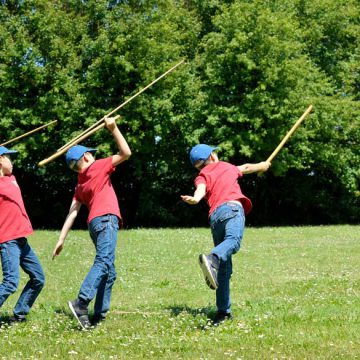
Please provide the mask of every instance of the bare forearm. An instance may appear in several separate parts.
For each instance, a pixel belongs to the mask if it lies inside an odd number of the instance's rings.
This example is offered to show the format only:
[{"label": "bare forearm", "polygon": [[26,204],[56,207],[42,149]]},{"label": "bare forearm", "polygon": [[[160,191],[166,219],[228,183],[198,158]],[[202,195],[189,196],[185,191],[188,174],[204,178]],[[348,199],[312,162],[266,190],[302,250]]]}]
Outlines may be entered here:
[{"label": "bare forearm", "polygon": [[196,189],[193,196],[185,195],[183,195],[181,196],[182,200],[191,205],[194,205],[199,203],[201,199],[205,196],[206,192],[206,188],[205,184],[199,184]]},{"label": "bare forearm", "polygon": [[119,150],[119,155],[120,155],[127,159],[128,158],[130,157],[131,153],[130,147],[129,146],[126,140],[122,134],[117,126],[111,131],[115,141]]},{"label": "bare forearm", "polygon": [[271,162],[263,161],[265,162],[261,162],[252,164],[244,164],[240,166],[238,166],[238,169],[244,174],[248,174],[252,173],[261,172],[267,171],[271,164],[269,163]]},{"label": "bare forearm", "polygon": [[205,195],[205,188],[203,187],[198,187],[195,191],[193,196],[196,201],[199,202],[200,202],[200,201]]},{"label": "bare forearm", "polygon": [[77,215],[77,212],[73,212],[69,213],[63,225],[61,232],[60,231],[59,241],[64,242],[66,238],[68,233],[72,227]]},{"label": "bare forearm", "polygon": [[53,259],[60,254],[63,248],[66,237],[68,233],[72,226],[81,206],[81,203],[74,199],[70,207],[70,209],[67,217],[62,228],[58,241],[53,252],[52,257]]},{"label": "bare forearm", "polygon": [[112,156],[112,162],[113,166],[117,166],[118,165],[129,158],[131,155],[131,151],[129,146],[127,142],[117,126],[115,120],[117,118],[111,117],[110,118],[106,118],[104,119],[105,123],[106,126],[113,136],[119,151],[119,153],[115,155]]}]

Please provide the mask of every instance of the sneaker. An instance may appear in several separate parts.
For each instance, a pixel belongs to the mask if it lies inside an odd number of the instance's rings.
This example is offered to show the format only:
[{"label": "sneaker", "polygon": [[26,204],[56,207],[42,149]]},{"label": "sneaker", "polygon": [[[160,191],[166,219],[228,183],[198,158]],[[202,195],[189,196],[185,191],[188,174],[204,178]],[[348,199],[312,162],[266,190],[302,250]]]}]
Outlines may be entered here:
[{"label": "sneaker", "polygon": [[211,289],[216,290],[218,286],[217,275],[219,267],[219,263],[220,263],[217,257],[216,256],[212,254],[208,255],[200,254],[199,257],[199,263],[204,275],[206,283]]},{"label": "sneaker", "polygon": [[76,299],[76,300],[68,302],[68,305],[74,316],[78,321],[82,329],[85,330],[89,329],[91,326],[88,315],[88,310],[86,306],[79,304],[79,299]]},{"label": "sneaker", "polygon": [[7,321],[9,325],[14,324],[12,323],[17,323],[26,322],[26,318],[23,314],[22,316],[16,315],[14,314],[13,316],[9,317]]},{"label": "sneaker", "polygon": [[106,316],[102,314],[94,314],[93,318],[92,319],[92,323],[94,326],[97,325],[102,322],[106,319]]},{"label": "sneaker", "polygon": [[213,320],[213,325],[216,326],[220,325],[222,323],[227,320],[231,320],[233,318],[231,314],[226,312],[218,311],[215,316]]}]

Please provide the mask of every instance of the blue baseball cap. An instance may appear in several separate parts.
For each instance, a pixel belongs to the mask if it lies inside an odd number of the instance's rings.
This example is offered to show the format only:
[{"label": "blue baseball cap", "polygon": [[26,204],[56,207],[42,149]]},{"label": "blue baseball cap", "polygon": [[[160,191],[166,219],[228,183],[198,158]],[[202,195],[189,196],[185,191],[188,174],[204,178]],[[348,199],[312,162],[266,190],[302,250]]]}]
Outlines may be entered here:
[{"label": "blue baseball cap", "polygon": [[194,166],[197,161],[202,160],[207,160],[211,154],[214,150],[218,149],[218,147],[212,147],[208,145],[204,144],[198,144],[191,149],[190,154],[190,160],[193,166]]},{"label": "blue baseball cap", "polygon": [[14,150],[11,150],[3,146],[0,146],[0,156],[6,154],[17,154],[18,152]]},{"label": "blue baseball cap", "polygon": [[93,153],[94,154],[97,150],[98,149],[93,149],[80,145],[75,145],[68,150],[66,154],[66,159],[67,165],[71,168],[73,168],[76,162],[87,152]]}]

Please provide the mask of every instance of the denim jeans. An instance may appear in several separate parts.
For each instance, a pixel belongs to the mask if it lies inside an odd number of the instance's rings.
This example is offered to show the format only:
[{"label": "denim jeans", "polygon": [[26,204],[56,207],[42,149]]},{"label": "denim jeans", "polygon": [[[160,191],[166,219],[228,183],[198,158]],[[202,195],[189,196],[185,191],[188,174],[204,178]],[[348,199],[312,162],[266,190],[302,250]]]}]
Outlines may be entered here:
[{"label": "denim jeans", "polygon": [[28,274],[30,278],[24,288],[14,309],[14,314],[20,317],[24,317],[29,313],[30,309],[38,296],[45,283],[45,278],[43,270],[39,261],[36,255],[33,251],[28,243],[26,238],[20,238],[0,244],[0,248],[3,276],[3,280],[0,286],[0,308],[8,297],[17,290],[20,278],[20,266],[26,274]]},{"label": "denim jeans", "polygon": [[245,220],[244,211],[241,205],[234,203],[228,202],[217,207],[210,217],[210,224],[215,247],[212,249],[211,253],[216,255],[220,259],[220,264],[218,272],[218,287],[216,291],[216,303],[218,311],[230,313],[231,309],[230,284],[230,280],[232,273],[232,255],[239,251],[244,230],[245,224]]},{"label": "denim jeans", "polygon": [[119,222],[117,216],[110,214],[97,217],[92,220],[89,225],[89,232],[96,249],[96,254],[94,262],[91,269],[82,283],[78,297],[88,304],[96,295],[94,310],[94,315],[104,315],[109,309],[110,305],[111,293],[113,285],[116,279],[115,263],[115,254],[117,239],[117,232],[119,228]]}]

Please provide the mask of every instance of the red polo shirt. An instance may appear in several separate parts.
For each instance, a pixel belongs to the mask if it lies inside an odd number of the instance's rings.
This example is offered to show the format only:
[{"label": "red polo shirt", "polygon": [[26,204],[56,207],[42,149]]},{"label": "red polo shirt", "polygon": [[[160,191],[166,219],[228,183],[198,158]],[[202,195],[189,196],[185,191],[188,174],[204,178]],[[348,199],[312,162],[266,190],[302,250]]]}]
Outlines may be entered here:
[{"label": "red polo shirt", "polygon": [[221,161],[209,164],[204,167],[196,178],[195,181],[195,185],[204,184],[206,185],[206,191],[205,198],[210,208],[209,211],[209,217],[215,209],[220,205],[228,201],[240,201],[243,206],[245,214],[247,214],[251,211],[252,205],[251,201],[242,192],[238,182],[238,178],[241,178],[243,175],[236,166],[226,162]]},{"label": "red polo shirt", "polygon": [[32,226],[26,211],[23,201],[21,191],[16,181],[15,176],[12,175],[8,176],[1,176],[0,179],[0,243],[3,243],[12,240],[30,235],[33,231]]},{"label": "red polo shirt", "polygon": [[89,215],[87,221],[89,223],[96,217],[107,214],[112,214],[118,216],[121,220],[121,216],[118,201],[113,187],[110,178],[111,173],[116,169],[112,164],[112,157],[108,157],[108,158],[97,160],[87,168],[81,171],[78,176],[78,182],[75,191],[74,198],[81,203],[86,205],[89,211]]}]

